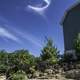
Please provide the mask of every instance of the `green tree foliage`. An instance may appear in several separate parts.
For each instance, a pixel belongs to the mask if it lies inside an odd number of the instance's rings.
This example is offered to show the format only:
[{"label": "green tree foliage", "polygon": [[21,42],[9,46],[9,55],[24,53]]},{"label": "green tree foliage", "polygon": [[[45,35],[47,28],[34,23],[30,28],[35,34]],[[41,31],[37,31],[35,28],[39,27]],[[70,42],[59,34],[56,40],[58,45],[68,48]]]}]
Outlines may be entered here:
[{"label": "green tree foliage", "polygon": [[[13,80],[25,80],[21,78],[25,78],[21,76],[25,75],[22,73],[17,73],[17,71],[20,71],[18,70],[25,72],[25,74],[27,74],[31,72],[32,73],[34,73],[36,69],[38,70],[39,69],[40,71],[39,67],[40,69],[42,65],[42,70],[45,69],[45,64],[47,66],[48,63],[53,64],[53,63],[57,63],[58,59],[58,53],[59,53],[57,49],[53,44],[53,41],[51,39],[47,39],[47,42],[45,46],[43,47],[41,55],[38,57],[36,57],[29,53],[29,51],[27,50],[21,49],[23,50],[17,50],[13,52],[9,52],[11,53],[4,51],[5,50],[0,51],[0,72],[2,73],[6,73],[6,76],[7,78],[12,77]],[[43,67],[44,65],[44,69]]]},{"label": "green tree foliage", "polygon": [[28,80],[27,75],[26,76],[25,72],[18,70],[20,71],[18,71],[10,76],[11,78],[11,80]]},{"label": "green tree foliage", "polygon": [[[27,71],[27,68],[29,65],[32,66],[35,64],[35,57],[32,55],[26,50],[17,50],[11,53],[5,52],[7,51],[2,50],[1,52],[0,50],[0,72],[3,73],[5,73],[8,69],[9,71],[8,70],[9,74],[11,71],[11,73],[15,72],[11,69],[14,69],[15,65],[18,69],[20,69]],[[25,69],[26,67],[26,70]],[[13,71],[14,72],[12,72],[12,71]]]},{"label": "green tree foliage", "polygon": [[5,73],[8,67],[8,63],[6,62],[8,62],[7,55],[8,55],[6,51],[2,50],[1,52],[0,50],[0,73]]},{"label": "green tree foliage", "polygon": [[56,49],[54,45],[53,47],[53,41],[51,39],[47,39],[47,42],[45,46],[43,47],[41,57],[42,61],[49,61],[51,63],[56,63],[58,60],[58,56],[59,50],[58,52],[57,47]]},{"label": "green tree foliage", "polygon": [[30,54],[28,50],[18,50],[12,53],[14,53],[14,57],[18,60],[16,61],[19,61],[19,63],[24,64],[28,64],[33,65],[35,61],[35,57],[34,56]]},{"label": "green tree foliage", "polygon": [[35,60],[36,64],[40,62],[41,62],[41,57],[35,57]]},{"label": "green tree foliage", "polygon": [[74,48],[78,54],[79,52],[80,54],[80,33],[79,33],[74,41]]},{"label": "green tree foliage", "polygon": [[74,43],[73,46],[76,52],[76,55],[79,60],[80,58],[80,34],[79,32],[75,40],[74,39]]},{"label": "green tree foliage", "polygon": [[75,58],[73,54],[71,53],[64,53],[62,56],[62,60],[61,58],[62,62],[64,62],[69,63],[75,61]]}]

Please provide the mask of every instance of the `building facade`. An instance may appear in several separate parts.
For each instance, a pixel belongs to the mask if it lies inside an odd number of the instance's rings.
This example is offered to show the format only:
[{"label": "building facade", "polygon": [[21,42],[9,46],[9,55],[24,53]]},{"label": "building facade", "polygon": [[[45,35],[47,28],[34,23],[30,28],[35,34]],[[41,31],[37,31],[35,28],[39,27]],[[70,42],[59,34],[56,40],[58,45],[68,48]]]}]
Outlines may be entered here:
[{"label": "building facade", "polygon": [[79,32],[80,34],[80,3],[79,3],[75,5],[69,9],[67,11],[63,19],[62,23],[61,23],[63,27],[64,41],[65,51],[73,50],[73,44],[74,40],[76,37]]}]

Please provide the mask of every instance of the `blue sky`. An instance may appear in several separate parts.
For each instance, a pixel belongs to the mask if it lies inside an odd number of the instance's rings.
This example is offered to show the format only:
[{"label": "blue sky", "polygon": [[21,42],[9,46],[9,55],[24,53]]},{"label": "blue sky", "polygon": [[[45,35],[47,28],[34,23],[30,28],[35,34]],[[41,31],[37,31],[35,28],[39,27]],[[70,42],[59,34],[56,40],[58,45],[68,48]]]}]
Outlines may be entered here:
[{"label": "blue sky", "polygon": [[45,36],[49,37],[53,39],[54,43],[58,49],[59,50],[62,52],[64,51],[64,47],[63,34],[63,30],[61,25],[60,24],[60,23],[65,11],[72,5],[75,3],[76,3],[77,0],[51,0],[49,5],[47,6],[45,10],[39,11],[35,11],[35,10],[28,7],[29,5],[39,7],[37,8],[42,8],[46,6],[47,5],[46,0],[0,0],[0,48],[1,50],[4,49],[8,51],[12,51],[20,49],[27,49],[33,54],[36,56],[37,56],[41,53],[40,51],[45,42]]}]

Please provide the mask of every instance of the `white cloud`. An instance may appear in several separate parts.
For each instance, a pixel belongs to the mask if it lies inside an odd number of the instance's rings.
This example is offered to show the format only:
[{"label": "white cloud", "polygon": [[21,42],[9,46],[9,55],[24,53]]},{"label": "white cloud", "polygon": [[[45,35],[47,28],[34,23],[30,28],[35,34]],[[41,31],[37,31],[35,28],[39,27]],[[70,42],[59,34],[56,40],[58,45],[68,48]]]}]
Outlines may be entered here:
[{"label": "white cloud", "polygon": [[19,37],[21,37],[26,40],[35,45],[38,47],[42,47],[40,40],[39,40],[35,37],[32,35],[28,33],[23,33],[20,31],[16,31],[17,34],[21,36]]},{"label": "white cloud", "polygon": [[12,31],[18,35],[16,36],[11,32],[8,30],[6,29],[10,27],[8,25],[8,27],[5,25],[7,28],[0,27],[0,37],[4,38],[2,39],[7,39],[5,38],[15,41],[20,44],[23,45],[24,41],[23,43],[22,39],[28,41],[34,45],[38,47],[42,47],[42,44],[40,40],[35,37],[31,34],[29,33],[24,33],[26,32],[22,33],[24,32],[18,30],[14,28],[11,28],[11,30],[14,30]]},{"label": "white cloud", "polygon": [[51,0],[45,0],[43,1],[47,4],[45,6],[41,7],[37,7],[30,5],[27,6],[28,8],[33,10],[38,13],[38,14],[43,15],[46,9],[50,6],[51,2]]},{"label": "white cloud", "polygon": [[13,41],[20,42],[18,38],[8,31],[7,29],[0,27],[0,37],[1,37],[13,40]]}]

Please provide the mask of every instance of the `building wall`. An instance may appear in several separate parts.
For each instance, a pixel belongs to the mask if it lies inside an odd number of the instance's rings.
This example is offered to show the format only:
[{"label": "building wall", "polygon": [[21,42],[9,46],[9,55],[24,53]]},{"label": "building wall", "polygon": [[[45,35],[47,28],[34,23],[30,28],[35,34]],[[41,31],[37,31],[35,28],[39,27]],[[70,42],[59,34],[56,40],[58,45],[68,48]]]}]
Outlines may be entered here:
[{"label": "building wall", "polygon": [[69,50],[73,49],[73,44],[74,40],[76,37],[79,32],[80,34],[80,8],[75,8],[72,10],[70,10],[66,16],[66,17],[63,24],[63,28],[64,38],[65,50]]}]

